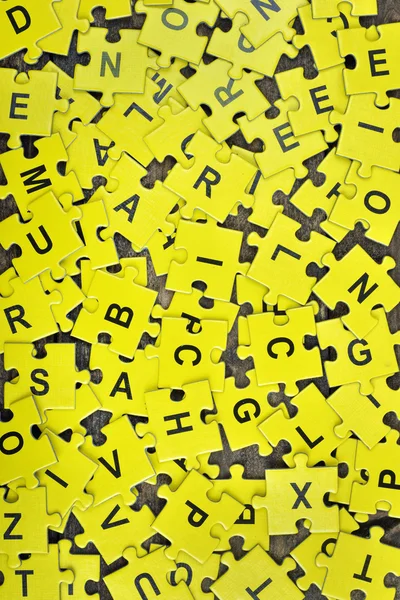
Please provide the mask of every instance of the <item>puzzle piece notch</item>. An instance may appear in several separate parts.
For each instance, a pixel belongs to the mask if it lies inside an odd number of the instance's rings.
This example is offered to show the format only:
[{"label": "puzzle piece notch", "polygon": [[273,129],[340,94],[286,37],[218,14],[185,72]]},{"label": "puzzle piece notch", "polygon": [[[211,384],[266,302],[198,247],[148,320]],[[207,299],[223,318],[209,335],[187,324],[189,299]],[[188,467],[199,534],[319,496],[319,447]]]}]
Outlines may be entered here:
[{"label": "puzzle piece notch", "polygon": [[[313,15],[314,19],[339,17],[339,12],[340,0],[313,0],[312,5]],[[377,0],[346,0],[352,5],[351,15],[357,16],[376,15],[378,11],[377,6]]]}]

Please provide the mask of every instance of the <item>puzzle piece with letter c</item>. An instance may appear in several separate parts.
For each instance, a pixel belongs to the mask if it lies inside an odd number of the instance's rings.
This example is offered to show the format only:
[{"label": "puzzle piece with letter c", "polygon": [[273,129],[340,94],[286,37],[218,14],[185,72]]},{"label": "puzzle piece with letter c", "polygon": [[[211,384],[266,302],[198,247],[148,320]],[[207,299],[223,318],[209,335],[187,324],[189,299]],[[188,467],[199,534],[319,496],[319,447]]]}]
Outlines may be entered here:
[{"label": "puzzle piece with letter c", "polygon": [[206,117],[203,122],[217,142],[221,143],[239,130],[239,126],[235,121],[235,116],[241,113],[245,113],[250,121],[265,112],[270,106],[269,102],[256,85],[256,81],[261,79],[261,75],[253,72],[245,72],[240,80],[234,80],[229,75],[229,63],[219,58],[209,64],[202,62],[196,69],[196,73],[179,86],[178,90],[194,111],[202,105],[207,105],[211,111],[211,115]]},{"label": "puzzle piece with letter c", "polygon": [[149,344],[145,348],[145,355],[149,358],[157,358],[159,367],[158,388],[181,388],[187,384],[208,379],[212,391],[223,391],[225,366],[220,360],[222,352],[226,349],[227,337],[227,321],[201,321],[201,331],[195,332],[189,330],[186,318],[175,318],[165,317],[162,319],[161,332],[154,346]]},{"label": "puzzle piece with letter c", "polygon": [[203,410],[213,411],[214,407],[213,399],[208,381],[198,381],[182,386],[183,397],[176,398],[172,389],[161,389],[145,393],[145,400],[149,422],[145,424],[140,422],[136,426],[136,431],[140,436],[151,433],[155,439],[157,456],[160,462],[185,458],[186,469],[199,468],[198,456],[204,454],[222,450],[222,443],[217,423],[206,424],[201,416]]},{"label": "puzzle piece with letter c", "polygon": [[166,555],[170,558],[176,559],[180,550],[184,551],[203,564],[218,547],[219,540],[211,534],[215,524],[220,524],[227,530],[233,525],[243,511],[243,505],[232,497],[225,493],[221,494],[220,500],[217,502],[210,499],[208,494],[213,488],[213,482],[208,480],[195,470],[191,470],[178,488],[173,492],[165,485],[161,486],[158,493],[159,496],[167,499],[167,503],[156,518],[153,524],[154,529],[170,540],[171,544],[165,551]]},{"label": "puzzle piece with letter c", "polygon": [[111,43],[107,41],[108,28],[91,27],[87,32],[78,34],[77,53],[89,52],[91,58],[88,65],[76,64],[74,76],[74,89],[102,93],[101,104],[106,107],[112,106],[114,102],[114,94],[120,93],[129,94],[144,92],[147,70],[152,67],[157,68],[155,57],[151,57],[147,48],[138,42],[140,31],[131,29],[120,29],[118,41]]},{"label": "puzzle piece with letter c", "polygon": [[304,339],[306,335],[316,336],[316,326],[312,306],[294,308],[287,311],[287,323],[278,325],[275,321],[275,316],[273,312],[249,315],[247,319],[247,324],[249,336],[249,345],[238,346],[238,356],[242,359],[253,357],[258,385],[263,385],[275,383],[284,383],[286,395],[292,396],[298,393],[297,381],[322,376],[322,365],[318,347],[306,349]]},{"label": "puzzle piece with letter c", "polygon": [[305,523],[311,533],[318,532],[331,532],[335,533],[339,531],[339,515],[337,506],[328,506],[323,502],[326,492],[336,492],[338,478],[337,467],[307,467],[308,458],[306,454],[297,454],[294,458],[295,468],[287,469],[271,469],[266,471],[266,495],[253,497],[253,505],[256,509],[266,507],[268,512],[268,525],[270,535],[297,534],[297,524],[300,519],[305,519]]},{"label": "puzzle piece with letter c", "polygon": [[209,559],[205,563],[201,564],[185,552],[180,552],[176,559],[176,563],[177,569],[169,573],[168,579],[173,586],[177,585],[182,581],[187,585],[195,600],[209,600],[209,592],[204,590],[203,583],[206,579],[214,581],[217,579],[220,565],[220,555],[214,552]]}]

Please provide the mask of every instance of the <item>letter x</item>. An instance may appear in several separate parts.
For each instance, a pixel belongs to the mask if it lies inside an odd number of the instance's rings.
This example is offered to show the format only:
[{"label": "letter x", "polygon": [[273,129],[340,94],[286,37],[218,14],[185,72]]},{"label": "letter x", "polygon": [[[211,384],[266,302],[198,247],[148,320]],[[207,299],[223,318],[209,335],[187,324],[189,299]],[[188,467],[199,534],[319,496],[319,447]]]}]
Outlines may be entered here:
[{"label": "letter x", "polygon": [[307,482],[301,490],[300,489],[296,483],[290,483],[291,487],[293,488],[296,493],[298,497],[297,497],[295,502],[293,505],[292,509],[297,509],[301,505],[299,504],[304,503],[305,507],[308,508],[312,508],[310,503],[308,501],[305,496],[311,485],[311,482]]}]

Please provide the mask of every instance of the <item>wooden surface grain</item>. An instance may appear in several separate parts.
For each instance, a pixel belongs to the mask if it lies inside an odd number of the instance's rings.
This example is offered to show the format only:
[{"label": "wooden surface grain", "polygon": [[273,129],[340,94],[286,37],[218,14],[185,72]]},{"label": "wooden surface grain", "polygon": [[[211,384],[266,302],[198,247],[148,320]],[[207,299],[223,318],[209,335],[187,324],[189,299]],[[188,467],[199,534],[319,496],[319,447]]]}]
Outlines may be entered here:
[{"label": "wooden surface grain", "polygon": [[[260,457],[254,447],[235,452],[231,452],[221,428],[225,451],[213,455],[211,461],[221,466],[221,477],[228,477],[230,465],[236,463],[244,464],[246,477],[263,478],[267,468],[284,466],[282,455],[288,448],[286,442],[281,442],[271,455],[265,458]],[[388,248],[367,239],[361,225],[357,225],[335,249],[336,258],[340,258],[358,243],[379,263],[385,255],[393,256],[398,262],[400,249],[400,231],[398,227],[392,242]],[[241,362],[236,357],[237,337],[237,324],[229,335],[227,348],[222,357],[226,364],[226,376],[234,375],[238,386],[243,387],[246,383],[245,371],[252,367],[251,359]],[[318,209],[310,219],[297,210],[283,193],[277,191],[273,201],[284,206],[284,213],[302,224],[301,237],[306,240],[312,230],[321,232],[319,225],[325,216]],[[116,39],[120,28],[140,28],[145,17],[134,14],[129,18],[106,21],[104,9],[100,8],[94,10],[95,25],[109,27],[111,39]],[[280,562],[307,535],[307,531],[301,524],[297,535],[271,537],[270,554]],[[365,26],[400,21],[400,0],[378,0],[379,14],[375,17],[361,18],[361,24]],[[44,54],[35,67],[40,69],[50,59],[72,76],[76,64],[87,64],[88,56],[76,54],[76,33],[68,57]],[[400,521],[388,517],[387,513],[380,511],[369,520],[385,528],[385,541],[400,548]],[[89,345],[75,339],[67,334],[60,333],[37,343],[38,350],[42,352],[45,342],[75,342],[77,346],[77,360],[79,369],[88,368]],[[304,48],[295,60],[283,56],[276,70],[281,71],[300,66],[304,66],[306,77],[313,77],[316,73],[309,48]],[[157,497],[155,487],[143,483],[139,488],[139,495],[135,509],[147,502],[156,514],[165,503]],[[98,412],[83,423],[98,444],[102,441],[101,429],[108,421],[110,413]],[[149,259],[148,262],[149,286],[159,292],[159,303],[167,307],[172,294],[165,290],[165,277],[156,277]],[[228,227],[245,231],[245,238],[254,229],[264,235],[265,231],[247,222],[248,210],[241,208],[237,217],[229,217],[226,223]],[[169,158],[161,164],[153,160],[145,184],[150,186],[158,179],[163,180],[175,161]],[[257,84],[272,104],[279,96],[276,83],[271,79],[266,77]],[[23,51],[1,61],[0,66],[26,71],[30,69],[23,61]],[[10,195],[5,201],[0,201],[0,221],[17,211],[14,199]],[[20,254],[14,246],[9,253],[0,248],[0,273],[10,267],[12,258]],[[344,315],[346,311],[344,305],[338,305],[335,311],[331,311],[319,302],[321,309],[318,320]],[[305,162],[312,178],[316,183],[319,177],[315,170],[325,154],[320,154]],[[117,234],[116,241],[120,257],[134,255],[129,243]],[[90,594],[100,590],[101,600],[109,600],[111,596],[102,581],[100,585],[88,584]],[[400,328],[400,309],[396,308],[389,316],[390,329],[394,332]],[[269,400],[274,404],[285,401],[292,416],[295,410],[282,392],[271,394]],[[71,539],[82,530],[76,520],[71,517],[65,535]],[[13,372],[4,372],[2,355],[0,365],[0,402],[2,402],[3,382],[12,378]],[[240,133],[230,138],[235,144],[255,150],[261,149],[256,143],[249,146]],[[244,242],[241,255],[241,261],[251,261],[256,251]],[[106,575],[124,564],[124,559],[107,566],[102,560],[102,576]],[[34,138],[24,138],[23,144],[28,157],[34,154]],[[326,397],[329,389],[325,377],[321,378],[315,382]],[[315,600],[322,597],[318,589],[313,586],[304,597]],[[400,431],[400,424],[395,415],[389,415],[387,419],[391,426]],[[400,600],[400,579],[388,577],[387,583],[393,585],[398,584],[396,598]],[[234,552],[238,557],[242,554],[240,542],[235,538],[233,545]],[[400,262],[391,275],[400,285]],[[0,153],[7,151],[5,135],[0,135]],[[400,378],[397,373],[390,381],[390,386],[399,387]],[[202,25],[198,33],[210,36],[211,28]],[[361,592],[354,592],[351,600],[361,600],[365,595]],[[75,551],[86,553],[95,552],[92,545],[83,551],[75,547]],[[316,268],[312,274],[320,278],[325,270]],[[249,307],[245,305],[240,311],[240,315],[249,314]],[[94,181],[94,189],[105,181],[97,177]],[[61,536],[51,532],[51,541],[57,541]],[[299,568],[290,575],[295,578],[302,574]],[[141,347],[152,341],[148,337],[141,341]],[[101,375],[95,371],[91,377],[96,381]],[[0,170],[0,184],[6,182]],[[102,335],[99,340],[107,342],[108,336]],[[217,24],[225,28],[226,24],[220,19]],[[300,33],[301,27],[297,20],[295,26]],[[154,541],[162,541],[161,536],[155,536]],[[308,382],[303,381],[299,387],[304,388]],[[366,525],[362,527],[366,535],[368,530]],[[159,478],[161,484],[169,479]],[[92,194],[93,190],[86,193],[86,198]],[[140,254],[148,256],[146,249]],[[297,181],[295,191],[302,181]],[[131,418],[133,423],[140,419]],[[77,316],[78,308],[73,314]]]}]

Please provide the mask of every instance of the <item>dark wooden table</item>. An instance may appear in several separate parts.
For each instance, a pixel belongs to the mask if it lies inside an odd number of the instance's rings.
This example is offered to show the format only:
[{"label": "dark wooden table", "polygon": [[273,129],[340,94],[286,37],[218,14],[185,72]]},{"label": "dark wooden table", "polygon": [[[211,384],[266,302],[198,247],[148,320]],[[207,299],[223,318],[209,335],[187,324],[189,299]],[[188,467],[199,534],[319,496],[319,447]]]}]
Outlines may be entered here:
[{"label": "dark wooden table", "polygon": [[[287,442],[281,442],[271,455],[265,458],[259,456],[254,446],[237,452],[231,452],[221,428],[225,451],[213,455],[210,461],[220,465],[221,477],[229,477],[229,466],[235,463],[244,464],[246,477],[263,479],[266,468],[283,467],[282,454],[288,450]],[[398,260],[400,249],[400,231],[399,226],[389,248],[367,239],[360,224],[335,247],[335,257],[340,258],[358,243],[379,263],[386,254]],[[241,362],[236,357],[237,337],[237,323],[229,335],[227,348],[222,357],[226,364],[226,376],[235,376],[239,388],[246,384],[246,370],[252,367],[251,359]],[[284,205],[284,213],[302,224],[301,235],[308,236],[311,231],[321,231],[319,225],[325,217],[318,209],[310,219],[294,207],[283,193],[277,192],[274,197],[274,202]],[[379,12],[376,17],[361,18],[361,25],[367,26],[400,21],[400,0],[378,0]],[[87,64],[88,58],[76,53],[76,33],[68,57],[44,54],[34,68],[41,69],[49,58],[72,77],[76,64]],[[270,553],[279,563],[308,533],[301,525],[297,535],[270,537]],[[94,11],[96,26],[109,27],[112,36],[117,36],[119,28],[140,28],[145,17],[135,14],[131,17],[106,22],[104,9],[99,8]],[[80,369],[88,368],[89,354],[89,345],[73,338],[67,334],[60,333],[35,344],[40,352],[47,342],[75,342],[77,346],[77,362]],[[378,524],[386,530],[385,541],[400,548],[400,521],[389,517],[385,512],[381,511],[370,518],[370,522]],[[278,72],[303,65],[307,77],[312,77],[316,72],[313,66],[312,56],[308,48],[304,48],[293,61],[283,56],[278,66]],[[139,509],[146,502],[154,511],[159,512],[165,502],[157,497],[155,487],[142,483],[135,508]],[[159,302],[167,307],[172,294],[165,290],[165,277],[156,277],[150,260],[148,260],[149,286],[159,292]],[[108,421],[110,413],[99,412],[83,422],[97,443],[101,443],[102,437],[100,430]],[[250,211],[241,208],[237,217],[228,217],[227,227],[244,231],[246,235],[255,230],[265,233],[262,229],[252,225],[246,220]],[[163,180],[175,162],[169,157],[162,164],[152,161],[147,180],[150,186],[156,179]],[[272,104],[280,97],[275,80],[265,77],[257,84]],[[32,68],[24,63],[22,51],[0,62],[0,66],[26,71]],[[0,247],[0,274],[12,265],[12,258],[19,255],[19,250],[14,246],[8,253]],[[0,221],[17,211],[14,199],[10,196],[0,203]],[[333,312],[319,302],[321,309],[318,320],[344,315],[345,310],[342,305]],[[117,234],[116,241],[120,257],[134,255],[129,243]],[[317,178],[316,169],[323,157],[322,153],[305,162],[314,182]],[[3,382],[12,378],[13,372],[4,372],[2,354],[0,360],[0,408],[3,398]],[[101,600],[112,598],[103,582],[98,585],[88,584],[89,594],[99,590]],[[82,530],[73,516],[68,524],[65,536],[71,539]],[[295,411],[282,391],[269,397],[273,404],[285,402],[292,416]],[[389,315],[390,328],[394,332],[400,328],[400,307]],[[230,139],[236,144],[254,150],[260,150],[260,146],[255,143],[248,145],[241,134],[236,134]],[[123,558],[108,566],[102,560],[102,577],[126,563]],[[244,242],[241,255],[241,261],[251,261],[256,251]],[[325,377],[314,381],[326,397],[330,391]],[[316,600],[323,597],[314,585],[306,594],[305,598]],[[389,576],[386,583],[397,586],[396,600],[400,600],[400,579]],[[23,144],[28,156],[32,155],[34,138],[24,138]],[[394,414],[386,417],[391,426],[400,431],[400,423]],[[0,134],[0,154],[7,151],[7,136]],[[241,542],[236,538],[232,544],[236,556],[242,555]],[[400,261],[391,276],[400,284]],[[400,384],[400,377],[398,373],[389,381],[396,389]],[[75,551],[83,553],[93,553],[96,549],[91,545],[83,551],[75,547]],[[361,592],[354,592],[351,600],[362,600],[365,595]],[[199,33],[210,36],[212,30],[205,25]],[[241,316],[251,312],[250,307],[246,305],[240,309]],[[289,575],[295,579],[303,572],[298,568]],[[105,181],[97,177],[94,181],[95,189]],[[56,542],[61,536],[51,532],[51,541]],[[320,278],[325,271],[317,269],[315,275]],[[6,182],[0,169],[0,185]],[[167,482],[169,478],[159,477],[159,483]],[[363,532],[368,535],[368,525],[363,525]],[[107,335],[99,337],[101,341],[108,342]],[[141,342],[142,347],[151,340],[145,338]],[[94,381],[100,376],[95,372],[91,375]],[[304,381],[299,386],[302,390],[309,382]],[[301,33],[301,26],[296,19],[296,27]],[[161,542],[161,536],[155,536],[154,541]],[[92,190],[86,192],[87,199],[92,194]],[[148,256],[147,250],[139,254]],[[132,418],[133,424],[140,419]],[[223,24],[221,18],[216,25]],[[300,180],[293,190],[300,186]],[[72,315],[78,315],[78,308]]]}]

